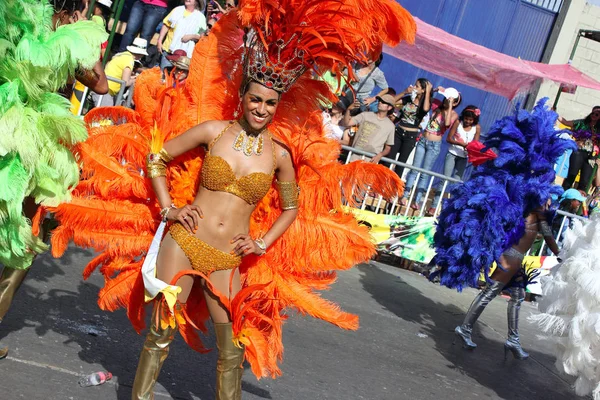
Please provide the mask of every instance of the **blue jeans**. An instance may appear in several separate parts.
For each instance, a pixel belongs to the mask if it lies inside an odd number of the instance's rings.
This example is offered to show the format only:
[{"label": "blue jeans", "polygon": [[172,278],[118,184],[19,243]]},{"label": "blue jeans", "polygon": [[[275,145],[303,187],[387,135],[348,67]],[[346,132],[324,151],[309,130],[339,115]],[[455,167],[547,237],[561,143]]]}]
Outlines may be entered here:
[{"label": "blue jeans", "polygon": [[[441,141],[431,141],[423,138],[416,144],[415,154],[412,166],[427,170],[431,170],[441,150]],[[416,203],[419,204],[429,184],[431,177],[428,175],[421,175],[417,187],[416,194],[414,198]],[[416,178],[417,172],[413,170],[408,173],[404,194],[404,198],[409,198],[410,192]]]},{"label": "blue jeans", "polygon": [[147,40],[148,44],[149,44],[155,32],[155,30],[159,22],[163,19],[167,12],[167,8],[144,3],[139,0],[136,0],[131,10],[125,31],[122,37],[119,47],[118,52],[122,52],[126,50],[126,47],[132,44],[135,36],[141,31],[140,37]]},{"label": "blue jeans", "polygon": [[[462,179],[464,173],[467,166],[467,158],[454,155],[449,152],[445,156],[444,171],[444,176],[451,177],[457,179]],[[438,185],[436,190],[436,194],[431,207],[436,207],[440,199],[441,192],[443,188],[444,181],[440,181]],[[446,194],[448,188],[449,184],[446,187]]]}]

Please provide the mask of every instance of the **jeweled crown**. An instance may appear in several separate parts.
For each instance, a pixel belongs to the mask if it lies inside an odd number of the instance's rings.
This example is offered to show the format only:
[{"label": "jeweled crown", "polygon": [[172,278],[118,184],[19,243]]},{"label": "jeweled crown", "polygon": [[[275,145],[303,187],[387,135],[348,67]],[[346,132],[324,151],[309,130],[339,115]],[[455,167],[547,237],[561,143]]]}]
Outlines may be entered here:
[{"label": "jeweled crown", "polygon": [[246,77],[256,81],[266,87],[274,90],[278,92],[286,92],[302,74],[306,71],[308,67],[304,51],[299,48],[300,38],[295,34],[288,40],[279,39],[269,45],[265,46],[259,35],[254,31],[250,31],[245,42],[244,73]]}]

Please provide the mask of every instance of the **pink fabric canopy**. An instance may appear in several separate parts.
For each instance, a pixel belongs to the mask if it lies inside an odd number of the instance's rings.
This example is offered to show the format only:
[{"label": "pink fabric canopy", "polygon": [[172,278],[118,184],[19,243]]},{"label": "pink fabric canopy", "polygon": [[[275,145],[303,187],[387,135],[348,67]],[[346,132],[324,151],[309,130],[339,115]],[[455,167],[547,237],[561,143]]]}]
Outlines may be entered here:
[{"label": "pink fabric canopy", "polygon": [[533,62],[523,60],[503,54],[452,35],[443,30],[430,25],[414,17],[417,24],[417,34],[414,46],[404,43],[392,48],[385,46],[384,52],[396,58],[428,71],[455,81],[512,99],[520,92],[527,92],[538,79],[549,79],[556,82],[585,87],[600,90],[600,83],[568,64],[553,65]]}]

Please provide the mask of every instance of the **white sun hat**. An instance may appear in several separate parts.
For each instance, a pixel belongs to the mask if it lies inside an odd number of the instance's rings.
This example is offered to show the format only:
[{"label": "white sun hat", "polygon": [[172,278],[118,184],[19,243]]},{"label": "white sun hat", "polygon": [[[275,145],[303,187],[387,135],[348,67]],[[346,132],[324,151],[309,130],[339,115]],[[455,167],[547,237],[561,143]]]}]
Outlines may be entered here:
[{"label": "white sun hat", "polygon": [[135,38],[132,45],[131,46],[127,46],[127,50],[134,54],[144,55],[147,56],[148,54],[146,50],[147,48],[147,40],[145,39],[139,38]]},{"label": "white sun hat", "polygon": [[441,90],[438,92],[446,98],[451,99],[449,98],[458,99],[460,95],[457,89],[451,87],[449,88],[445,88],[443,91]]}]

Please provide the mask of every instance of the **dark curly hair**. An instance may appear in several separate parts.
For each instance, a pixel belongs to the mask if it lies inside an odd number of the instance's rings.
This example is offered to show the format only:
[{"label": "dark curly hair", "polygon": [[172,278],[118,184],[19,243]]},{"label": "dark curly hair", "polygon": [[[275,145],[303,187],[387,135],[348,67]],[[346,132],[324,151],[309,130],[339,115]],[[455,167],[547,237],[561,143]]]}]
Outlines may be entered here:
[{"label": "dark curly hair", "polygon": [[476,114],[476,110],[480,110],[477,106],[473,105],[467,105],[463,110],[459,118],[459,119],[462,123],[465,117],[468,117],[473,118],[473,125],[478,125],[480,116]]}]

